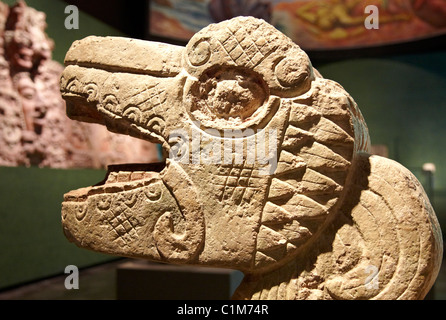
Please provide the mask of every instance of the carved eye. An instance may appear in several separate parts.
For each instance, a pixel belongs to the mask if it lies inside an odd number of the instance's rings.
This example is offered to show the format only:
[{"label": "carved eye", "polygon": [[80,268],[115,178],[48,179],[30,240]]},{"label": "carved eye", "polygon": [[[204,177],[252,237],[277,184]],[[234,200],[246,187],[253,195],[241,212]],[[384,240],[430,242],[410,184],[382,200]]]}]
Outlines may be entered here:
[{"label": "carved eye", "polygon": [[191,100],[190,113],[193,119],[199,122],[202,127],[220,129],[242,129],[256,125],[266,118],[269,111],[269,90],[262,77],[253,71],[237,67],[221,67],[209,70],[200,77],[199,81],[192,86],[188,96]]}]

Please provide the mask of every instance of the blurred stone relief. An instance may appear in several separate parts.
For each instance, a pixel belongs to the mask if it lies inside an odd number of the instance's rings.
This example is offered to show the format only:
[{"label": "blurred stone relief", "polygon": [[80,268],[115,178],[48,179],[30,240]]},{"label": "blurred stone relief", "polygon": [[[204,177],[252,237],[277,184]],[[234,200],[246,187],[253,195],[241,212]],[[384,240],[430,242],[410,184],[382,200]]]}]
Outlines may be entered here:
[{"label": "blurred stone relief", "polygon": [[154,162],[158,160],[158,153],[156,144],[109,132],[105,127],[95,124],[70,121],[66,115],[65,103],[60,94],[59,81],[64,66],[52,59],[53,42],[46,33],[46,15],[26,5],[23,0],[10,7],[0,1],[0,166],[32,166],[58,168],[104,168],[108,165],[124,162]]}]

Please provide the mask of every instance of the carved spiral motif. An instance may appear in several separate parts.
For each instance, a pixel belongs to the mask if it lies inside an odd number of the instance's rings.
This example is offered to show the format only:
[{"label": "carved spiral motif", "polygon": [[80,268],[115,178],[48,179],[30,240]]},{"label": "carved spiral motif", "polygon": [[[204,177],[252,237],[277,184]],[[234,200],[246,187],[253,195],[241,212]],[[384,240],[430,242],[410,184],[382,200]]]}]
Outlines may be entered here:
[{"label": "carved spiral motif", "polygon": [[85,87],[84,90],[87,95],[87,101],[89,102],[96,101],[98,97],[98,88],[97,84],[90,82],[92,83],[88,83]]},{"label": "carved spiral motif", "polygon": [[162,195],[161,182],[156,182],[158,183],[150,184],[146,189],[145,187],[144,192],[146,196],[150,201],[154,202],[158,201],[161,197]]},{"label": "carved spiral motif", "polygon": [[144,117],[141,111],[138,107],[134,106],[128,106],[123,112],[123,114],[124,118],[128,119],[135,123],[140,124],[142,124],[144,120]]},{"label": "carved spiral motif", "polygon": [[198,41],[193,44],[192,44],[191,48],[188,53],[188,58],[191,65],[196,66],[200,66],[204,64],[210,59],[211,55],[211,47],[208,41],[204,39],[199,39]]},{"label": "carved spiral motif", "polygon": [[146,125],[147,129],[158,134],[163,134],[165,131],[165,120],[160,117],[157,116],[153,117],[148,120]]},{"label": "carved spiral motif", "polygon": [[98,201],[97,207],[102,211],[107,211],[111,206],[112,198],[109,196],[102,196]]},{"label": "carved spiral motif", "polygon": [[108,94],[104,96],[102,100],[102,106],[107,110],[114,113],[116,112],[119,105],[119,102],[115,95],[110,94]]},{"label": "carved spiral motif", "polygon": [[280,84],[285,87],[292,87],[298,85],[310,77],[310,72],[308,64],[300,61],[294,57],[291,58],[285,58],[280,61],[276,66],[275,73]]},{"label": "carved spiral motif", "polygon": [[188,138],[183,135],[179,132],[174,132],[169,135],[169,139],[168,143],[170,146],[170,150],[169,152],[170,158],[176,159],[178,161],[185,161],[186,157],[189,157]]},{"label": "carved spiral motif", "polygon": [[75,209],[76,219],[80,221],[84,218],[87,212],[87,207],[85,203],[78,203],[80,204],[76,204]]},{"label": "carved spiral motif", "polygon": [[69,80],[66,86],[66,90],[67,92],[80,93],[81,91],[82,85],[80,81],[78,79],[74,78]]}]

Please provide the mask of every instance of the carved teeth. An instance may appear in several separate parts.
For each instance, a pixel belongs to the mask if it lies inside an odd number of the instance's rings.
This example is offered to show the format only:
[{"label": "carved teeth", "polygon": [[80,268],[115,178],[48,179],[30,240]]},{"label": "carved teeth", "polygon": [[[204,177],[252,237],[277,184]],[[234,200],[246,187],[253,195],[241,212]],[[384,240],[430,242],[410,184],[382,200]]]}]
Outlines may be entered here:
[{"label": "carved teeth", "polygon": [[118,173],[116,172],[110,172],[107,179],[106,183],[112,183],[117,182]]},{"label": "carved teeth", "polygon": [[92,187],[88,187],[75,190],[69,192],[64,195],[64,202],[84,202],[90,196],[107,193],[115,193],[123,191],[128,191],[152,184],[154,179],[159,180],[159,174],[156,172],[151,172],[137,171],[133,172],[127,171],[121,172],[110,172],[105,184]]},{"label": "carved teeth", "polygon": [[128,182],[148,179],[155,178],[159,177],[159,174],[156,172],[134,171],[135,172],[129,171],[120,171],[118,172],[109,172],[107,179],[105,183],[107,184],[123,182]]},{"label": "carved teeth", "polygon": [[68,201],[74,202],[81,201],[85,201],[88,193],[91,189],[91,187],[85,187],[87,188],[82,188],[75,190],[69,192],[64,195],[64,201],[70,202]]},{"label": "carved teeth", "polygon": [[142,171],[136,171],[131,173],[131,181],[139,180],[144,178],[144,172]]},{"label": "carved teeth", "polygon": [[158,178],[159,176],[159,174],[155,172],[144,172],[144,179]]},{"label": "carved teeth", "polygon": [[118,175],[118,182],[126,182],[130,181],[131,173],[132,172],[119,172]]}]

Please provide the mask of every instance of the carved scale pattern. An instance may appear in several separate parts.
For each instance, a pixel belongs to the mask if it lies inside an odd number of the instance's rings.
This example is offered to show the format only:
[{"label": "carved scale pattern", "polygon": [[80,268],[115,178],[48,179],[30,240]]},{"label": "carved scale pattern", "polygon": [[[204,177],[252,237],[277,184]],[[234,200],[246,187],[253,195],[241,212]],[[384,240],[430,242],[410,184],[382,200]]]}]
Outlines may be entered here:
[{"label": "carved scale pattern", "polygon": [[290,114],[279,156],[278,166],[272,178],[267,200],[263,210],[262,219],[257,242],[257,250],[255,260],[255,265],[261,267],[279,261],[285,257],[297,252],[300,246],[308,240],[321,226],[337,202],[343,190],[348,170],[351,164],[355,144],[350,101],[347,95],[333,82],[323,90],[331,90],[329,98],[324,93],[320,93],[321,87],[316,79],[310,92],[306,96],[295,99],[283,100],[282,103],[289,104]]}]

